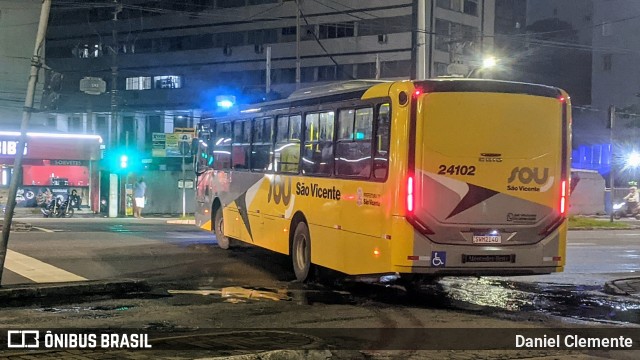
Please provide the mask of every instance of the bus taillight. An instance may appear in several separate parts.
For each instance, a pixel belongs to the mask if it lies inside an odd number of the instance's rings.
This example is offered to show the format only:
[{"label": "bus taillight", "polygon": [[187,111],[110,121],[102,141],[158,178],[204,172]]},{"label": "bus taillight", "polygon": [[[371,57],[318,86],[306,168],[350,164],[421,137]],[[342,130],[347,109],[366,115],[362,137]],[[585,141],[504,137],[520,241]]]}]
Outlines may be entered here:
[{"label": "bus taillight", "polygon": [[406,204],[407,208],[407,212],[411,213],[412,212],[414,211],[414,181],[413,176],[409,176],[407,179],[407,202]]},{"label": "bus taillight", "polygon": [[567,182],[566,180],[563,180],[561,184],[561,188],[560,207],[560,213],[561,215],[565,215],[566,207],[566,198],[567,190],[566,186]]}]

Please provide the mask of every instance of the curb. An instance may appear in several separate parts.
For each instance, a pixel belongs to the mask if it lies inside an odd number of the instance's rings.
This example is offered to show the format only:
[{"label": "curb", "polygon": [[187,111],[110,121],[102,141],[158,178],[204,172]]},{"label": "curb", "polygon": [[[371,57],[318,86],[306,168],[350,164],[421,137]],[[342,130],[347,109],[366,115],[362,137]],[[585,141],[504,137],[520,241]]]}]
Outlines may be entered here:
[{"label": "curb", "polygon": [[195,225],[195,220],[183,220],[177,219],[179,220],[167,220],[166,223],[169,224],[186,224]]},{"label": "curb", "polygon": [[79,297],[102,296],[107,295],[111,296],[139,292],[149,291],[150,287],[145,280],[126,279],[122,280],[106,280],[77,282],[57,283],[53,283],[0,287],[0,304],[5,307],[14,306],[24,306],[27,304],[35,302],[54,302],[77,301]]},{"label": "curb", "polygon": [[608,294],[612,295],[625,296],[630,296],[640,298],[640,277],[633,277],[631,278],[627,278],[610,281],[605,283],[603,291]]}]

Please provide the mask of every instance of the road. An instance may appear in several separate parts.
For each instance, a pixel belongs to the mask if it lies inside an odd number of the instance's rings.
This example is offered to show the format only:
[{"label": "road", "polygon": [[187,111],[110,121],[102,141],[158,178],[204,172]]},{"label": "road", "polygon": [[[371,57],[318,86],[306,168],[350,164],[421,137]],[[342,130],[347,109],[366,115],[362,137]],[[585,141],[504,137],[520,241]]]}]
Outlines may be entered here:
[{"label": "road", "polygon": [[[228,253],[215,247],[215,237],[190,225],[167,224],[165,219],[110,219],[106,218],[46,219],[28,219],[35,228],[32,232],[12,233],[9,248],[14,251],[60,268],[88,279],[101,279],[142,275],[154,277],[196,278],[199,271],[194,271],[193,266],[215,267],[222,256],[226,259],[234,258],[241,269],[238,273],[231,274],[232,278],[250,272],[246,278],[259,283],[253,285],[261,286],[276,280],[290,280],[292,274],[287,274],[288,258],[256,249],[236,248],[235,252]],[[640,274],[640,230],[599,230],[595,231],[569,231],[566,272],[550,275],[509,278],[520,281],[595,286],[617,278]],[[10,270],[4,273],[2,284],[30,283],[35,281]],[[249,269],[255,262],[255,258],[264,259],[257,262],[259,266]],[[234,272],[233,265],[223,267]],[[273,265],[266,261],[265,257],[273,260]],[[246,255],[238,256],[243,251]],[[7,267],[12,267],[10,260]]]},{"label": "road", "polygon": [[[36,229],[26,233],[12,233],[9,247],[11,251],[3,277],[3,284],[33,284],[43,281],[64,281],[65,277],[75,276],[89,280],[123,278],[146,279],[154,289],[142,296],[69,300],[56,304],[35,304],[25,307],[1,309],[0,323],[15,327],[58,328],[130,328],[159,331],[166,335],[205,329],[302,328],[328,327],[341,329],[340,340],[347,336],[346,332],[358,328],[390,329],[439,327],[452,328],[532,328],[577,327],[598,328],[604,324],[621,328],[640,327],[640,303],[631,299],[606,295],[601,292],[604,281],[631,275],[639,270],[640,231],[570,231],[567,270],[564,274],[511,278],[446,278],[433,287],[428,285],[419,295],[405,293],[403,288],[390,284],[370,283],[355,279],[339,279],[330,285],[294,283],[288,257],[247,246],[237,246],[230,251],[218,249],[213,236],[190,225],[167,224],[165,219],[86,219],[37,219],[29,220]],[[565,356],[566,352],[523,350],[508,354],[509,358],[539,358]],[[637,352],[618,351],[610,353],[590,352],[597,358],[637,359]],[[338,358],[389,358],[382,354],[338,352]],[[503,352],[473,352],[473,359],[504,359]],[[470,354],[446,352],[433,355],[437,357],[468,359]],[[425,358],[422,352],[401,353],[402,358]],[[211,355],[204,350],[196,356]]]}]

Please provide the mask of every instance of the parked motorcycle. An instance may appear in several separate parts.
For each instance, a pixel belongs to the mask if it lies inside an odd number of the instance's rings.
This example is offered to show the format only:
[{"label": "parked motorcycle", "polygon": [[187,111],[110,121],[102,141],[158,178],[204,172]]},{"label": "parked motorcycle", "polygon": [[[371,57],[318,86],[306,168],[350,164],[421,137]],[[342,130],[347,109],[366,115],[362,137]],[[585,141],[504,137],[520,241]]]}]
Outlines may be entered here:
[{"label": "parked motorcycle", "polygon": [[613,205],[613,209],[614,213],[613,214],[615,219],[619,219],[623,217],[634,217],[640,221],[640,207],[636,206],[635,204],[631,205],[626,202],[621,202]]},{"label": "parked motorcycle", "polygon": [[73,217],[74,213],[74,210],[71,204],[70,198],[64,199],[60,197],[55,197],[45,208],[41,208],[41,212],[45,218],[51,217],[64,218],[64,217],[69,218]]}]

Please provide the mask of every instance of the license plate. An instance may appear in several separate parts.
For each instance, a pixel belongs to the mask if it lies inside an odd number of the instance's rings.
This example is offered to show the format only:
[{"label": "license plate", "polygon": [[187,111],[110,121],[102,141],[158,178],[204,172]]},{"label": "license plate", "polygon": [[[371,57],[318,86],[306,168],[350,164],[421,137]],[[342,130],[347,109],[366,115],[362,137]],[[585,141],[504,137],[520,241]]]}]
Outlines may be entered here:
[{"label": "license plate", "polygon": [[508,262],[515,263],[515,255],[470,255],[462,254],[462,263],[475,262],[475,263],[496,262]]},{"label": "license plate", "polygon": [[474,235],[472,240],[474,244],[497,244],[501,243],[501,236],[499,235]]}]

